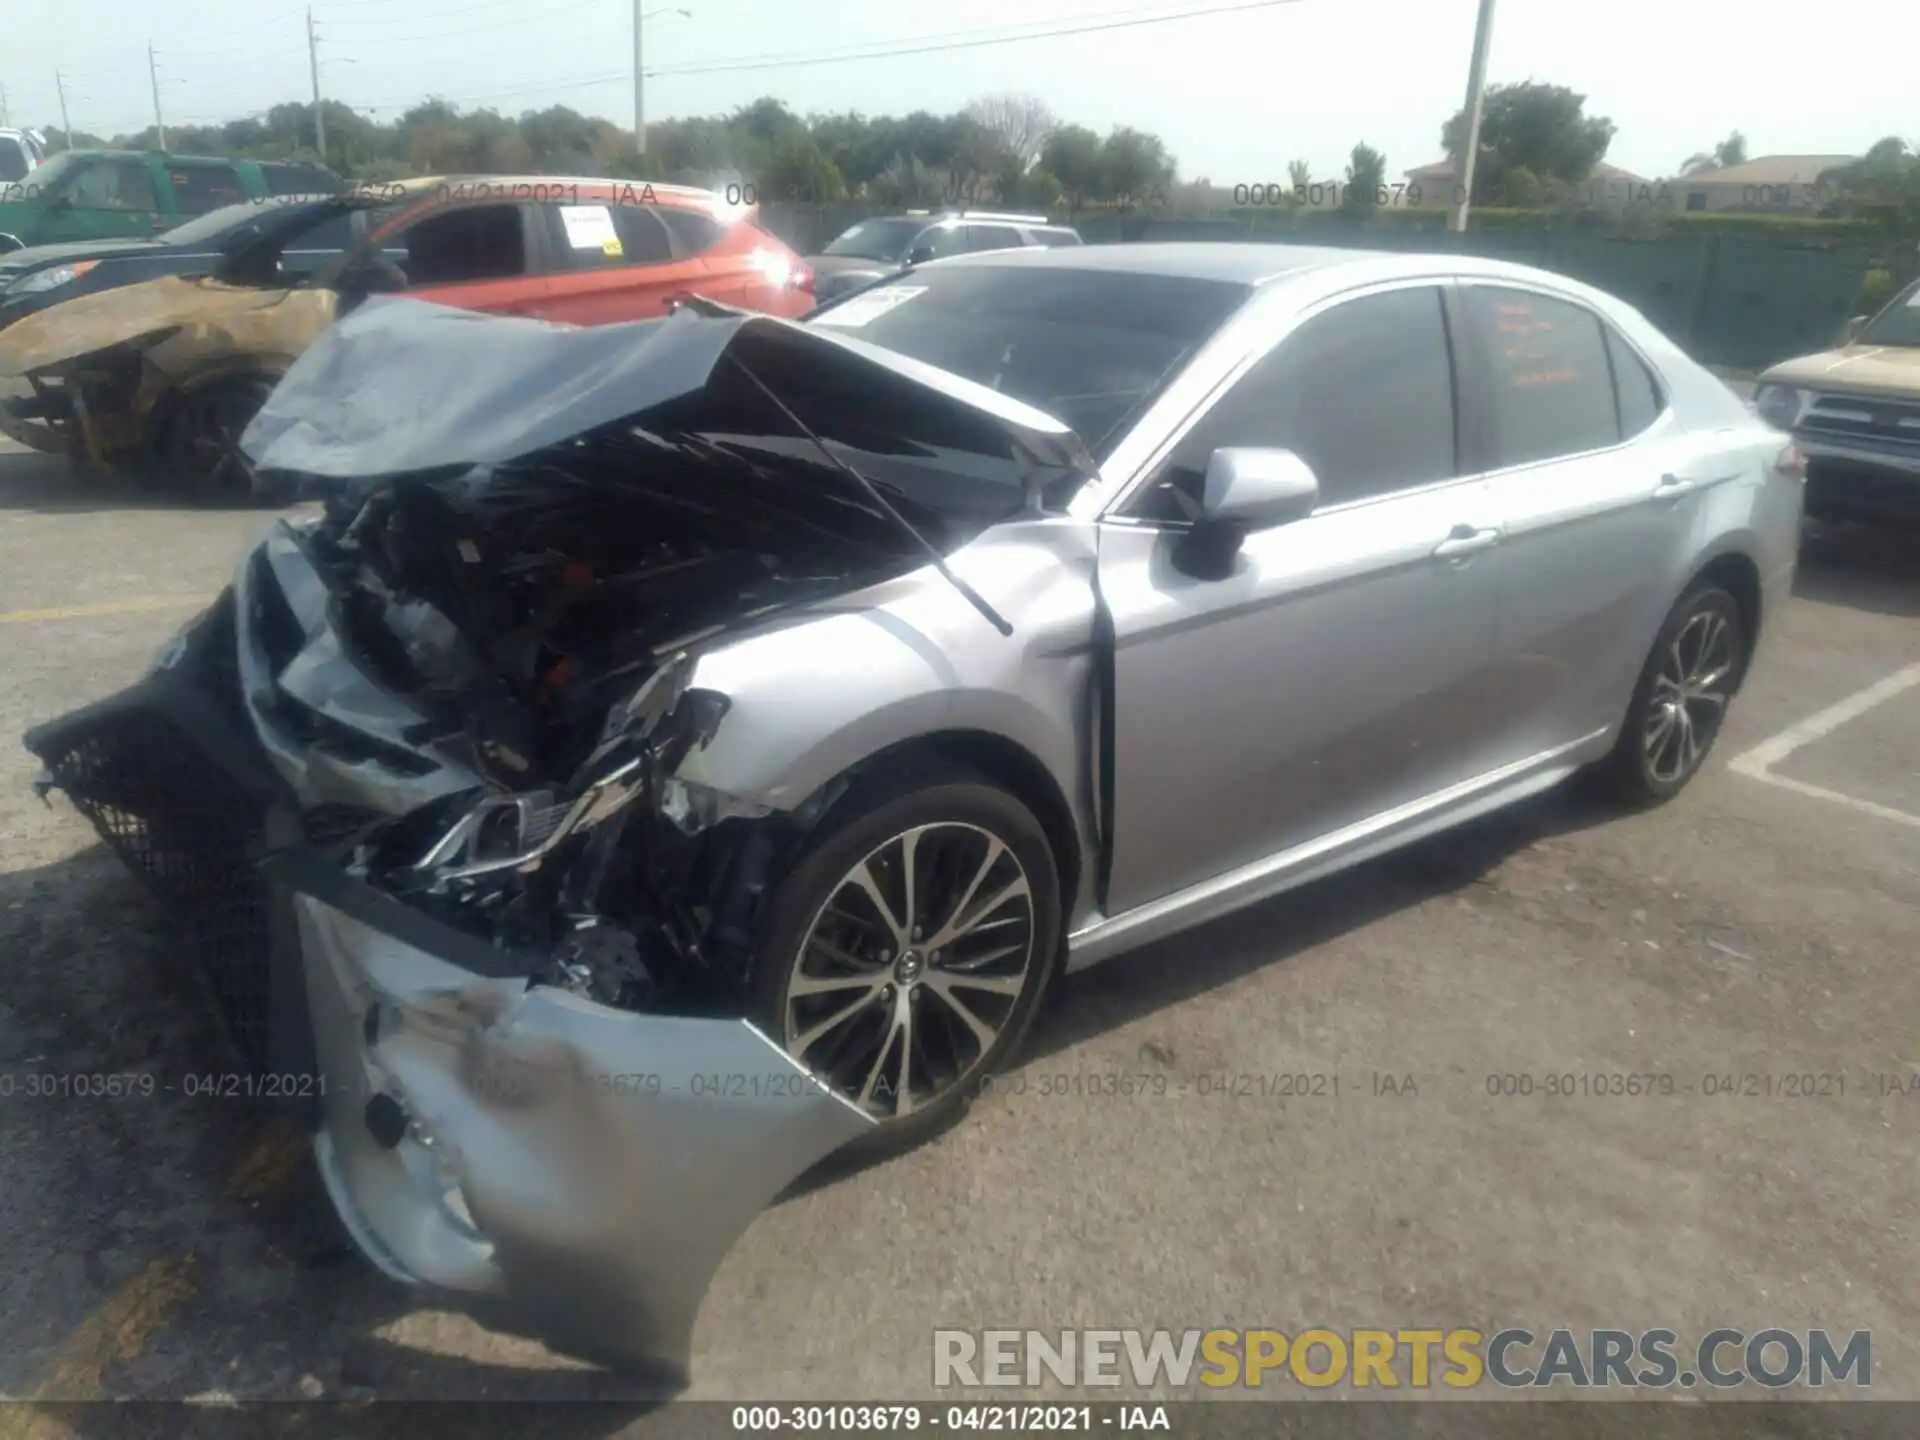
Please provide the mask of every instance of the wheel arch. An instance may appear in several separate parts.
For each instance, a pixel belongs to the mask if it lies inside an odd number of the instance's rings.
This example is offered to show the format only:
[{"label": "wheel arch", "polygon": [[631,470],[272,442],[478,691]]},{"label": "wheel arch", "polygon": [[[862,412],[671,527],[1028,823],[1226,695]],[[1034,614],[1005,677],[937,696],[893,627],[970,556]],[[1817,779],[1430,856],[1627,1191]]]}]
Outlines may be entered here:
[{"label": "wheel arch", "polygon": [[1083,849],[1071,806],[1056,779],[1038,756],[1007,736],[984,729],[950,728],[917,735],[891,744],[863,759],[830,785],[853,775],[908,766],[921,759],[943,760],[975,772],[1021,801],[1033,813],[1047,837],[1057,867],[1063,935],[1067,928],[1082,875]]},{"label": "wheel arch", "polygon": [[192,372],[161,389],[147,408],[143,421],[143,452],[150,461],[161,459],[168,426],[187,403],[210,388],[235,379],[264,379],[276,385],[293,363],[292,357],[233,355]]},{"label": "wheel arch", "polygon": [[1725,589],[1735,600],[1745,632],[1745,642],[1734,687],[1736,691],[1744,682],[1759,640],[1764,614],[1762,577],[1757,562],[1743,550],[1728,549],[1710,558],[1696,570],[1682,590],[1683,594],[1709,584]]}]

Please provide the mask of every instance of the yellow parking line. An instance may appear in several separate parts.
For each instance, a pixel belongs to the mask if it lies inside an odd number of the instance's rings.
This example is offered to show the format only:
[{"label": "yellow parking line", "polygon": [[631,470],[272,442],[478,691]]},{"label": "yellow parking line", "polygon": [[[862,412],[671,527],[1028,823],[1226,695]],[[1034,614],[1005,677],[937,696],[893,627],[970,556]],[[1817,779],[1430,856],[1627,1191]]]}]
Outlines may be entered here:
[{"label": "yellow parking line", "polygon": [[48,1368],[26,1404],[0,1410],[0,1440],[64,1440],[73,1430],[40,1405],[99,1400],[103,1396],[106,1377],[111,1368],[137,1359],[175,1311],[193,1292],[193,1261],[187,1257],[154,1261],[121,1286],[59,1346]]},{"label": "yellow parking line", "polygon": [[181,608],[200,607],[208,603],[206,595],[150,597],[86,605],[0,612],[0,624],[28,623],[140,613],[149,613]]}]

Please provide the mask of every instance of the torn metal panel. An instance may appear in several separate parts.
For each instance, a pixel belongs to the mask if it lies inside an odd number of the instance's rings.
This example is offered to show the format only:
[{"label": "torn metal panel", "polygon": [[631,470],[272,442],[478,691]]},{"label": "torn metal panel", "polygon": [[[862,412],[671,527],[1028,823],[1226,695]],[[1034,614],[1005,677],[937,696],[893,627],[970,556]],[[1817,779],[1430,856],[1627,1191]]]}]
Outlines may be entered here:
[{"label": "torn metal panel", "polygon": [[484,979],[370,927],[325,901],[303,894],[296,903],[326,1096],[317,1153],[332,1196],[359,1243],[388,1273],[469,1303],[490,1302],[488,1313],[577,1354],[685,1380],[698,1307],[724,1254],[764,1206],[813,1165],[872,1128],[873,1119],[814,1079],[747,1022],[642,1016],[508,979]]}]

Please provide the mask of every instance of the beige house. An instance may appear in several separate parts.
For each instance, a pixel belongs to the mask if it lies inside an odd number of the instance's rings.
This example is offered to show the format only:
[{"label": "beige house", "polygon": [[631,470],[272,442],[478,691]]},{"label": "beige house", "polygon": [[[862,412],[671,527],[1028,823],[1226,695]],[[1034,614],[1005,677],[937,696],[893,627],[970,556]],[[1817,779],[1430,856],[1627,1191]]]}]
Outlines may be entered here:
[{"label": "beige house", "polygon": [[[1585,204],[1600,208],[1623,208],[1629,204],[1653,202],[1659,194],[1660,183],[1603,162],[1577,188],[1579,197]],[[1451,160],[1443,160],[1405,172],[1409,201],[1421,209],[1446,208],[1452,203],[1458,185],[1457,168]]]},{"label": "beige house", "polygon": [[1662,183],[1670,192],[1670,208],[1677,212],[1812,212],[1833,197],[1833,187],[1821,178],[1827,172],[1861,158],[1849,155],[1781,155],[1756,158],[1735,166],[1703,170]]}]

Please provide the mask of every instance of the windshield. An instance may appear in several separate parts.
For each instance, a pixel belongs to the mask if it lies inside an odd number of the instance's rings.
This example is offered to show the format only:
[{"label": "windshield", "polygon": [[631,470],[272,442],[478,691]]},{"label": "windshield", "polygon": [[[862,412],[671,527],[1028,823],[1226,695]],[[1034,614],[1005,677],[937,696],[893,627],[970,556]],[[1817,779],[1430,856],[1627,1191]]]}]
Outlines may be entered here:
[{"label": "windshield", "polygon": [[1920,347],[1920,281],[1916,281],[1898,296],[1862,330],[1857,343],[1906,347]]},{"label": "windshield", "polygon": [[824,254],[831,256],[845,256],[896,262],[903,258],[909,244],[930,222],[924,219],[879,219],[861,222],[851,227],[825,248]]},{"label": "windshield", "polygon": [[945,369],[1047,412],[1072,428],[1097,458],[1104,458],[1130,421],[1199,347],[1251,294],[1249,286],[1184,277],[1042,267],[980,266],[925,270],[864,290],[845,301],[822,307],[810,321]]}]

